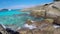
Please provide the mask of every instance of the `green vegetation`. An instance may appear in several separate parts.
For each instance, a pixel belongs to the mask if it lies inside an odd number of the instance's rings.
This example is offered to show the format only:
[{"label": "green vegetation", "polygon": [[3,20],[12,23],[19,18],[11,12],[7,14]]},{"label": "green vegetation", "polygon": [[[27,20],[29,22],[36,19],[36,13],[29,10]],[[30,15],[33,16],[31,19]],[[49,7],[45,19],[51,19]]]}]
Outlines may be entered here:
[{"label": "green vegetation", "polygon": [[53,0],[56,1],[60,1],[60,0]]}]

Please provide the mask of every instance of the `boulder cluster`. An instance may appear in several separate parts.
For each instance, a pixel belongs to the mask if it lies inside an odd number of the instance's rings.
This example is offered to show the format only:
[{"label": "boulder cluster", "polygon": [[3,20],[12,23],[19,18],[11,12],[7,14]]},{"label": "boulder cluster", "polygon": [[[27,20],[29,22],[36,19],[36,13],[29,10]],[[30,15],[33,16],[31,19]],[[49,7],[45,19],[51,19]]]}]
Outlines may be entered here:
[{"label": "boulder cluster", "polygon": [[[19,34],[60,34],[60,28],[59,27],[56,27],[53,25],[54,20],[53,19],[45,19],[41,21],[34,21],[33,23],[31,20],[27,20],[26,24],[28,24],[28,26],[31,26],[32,25],[32,26],[35,26],[35,28],[33,28],[32,27],[30,28],[28,27],[27,26],[25,27],[24,28],[22,27],[22,28],[20,28],[19,30],[16,31],[19,32]],[[32,29],[31,29],[32,28]]]},{"label": "boulder cluster", "polygon": [[[18,33],[21,34],[60,34],[60,25],[59,27],[60,23],[60,6],[59,8],[60,4],[60,1],[56,2],[50,4],[46,4],[42,6],[38,6],[33,8],[29,8],[30,11],[31,9],[31,11],[30,15],[36,18],[41,18],[39,17],[45,18],[41,21],[39,21],[27,20],[25,26],[24,24],[24,29],[23,27],[16,31],[20,32]],[[26,10],[27,10],[27,9],[26,8]]]}]

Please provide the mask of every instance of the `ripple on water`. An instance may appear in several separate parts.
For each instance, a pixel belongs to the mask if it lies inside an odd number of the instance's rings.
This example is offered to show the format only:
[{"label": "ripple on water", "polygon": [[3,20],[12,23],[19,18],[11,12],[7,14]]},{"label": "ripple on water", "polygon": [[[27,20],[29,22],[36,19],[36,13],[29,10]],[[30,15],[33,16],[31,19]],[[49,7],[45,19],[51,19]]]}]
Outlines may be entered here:
[{"label": "ripple on water", "polygon": [[22,27],[22,24],[23,26],[25,22],[27,19],[38,20],[36,21],[40,20],[43,20],[43,18],[35,18],[31,16],[28,15],[29,12],[24,12],[12,11],[8,11],[4,12],[0,12],[0,24],[4,24],[5,26],[13,29],[17,29],[18,27]]}]

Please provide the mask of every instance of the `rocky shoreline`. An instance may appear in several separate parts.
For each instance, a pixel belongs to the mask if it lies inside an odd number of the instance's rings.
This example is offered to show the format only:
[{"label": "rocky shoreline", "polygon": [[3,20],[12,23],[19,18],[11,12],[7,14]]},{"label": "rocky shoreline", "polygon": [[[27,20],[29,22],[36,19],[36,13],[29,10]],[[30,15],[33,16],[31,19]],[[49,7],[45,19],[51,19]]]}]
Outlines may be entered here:
[{"label": "rocky shoreline", "polygon": [[60,34],[60,26],[58,27],[59,26],[54,26],[54,23],[53,25],[54,20],[52,19],[45,19],[42,21],[37,21],[27,20],[24,26],[19,29],[16,31],[12,30],[9,28],[4,28],[0,23],[0,33],[3,34],[58,34],[59,33]]},{"label": "rocky shoreline", "polygon": [[[17,31],[21,34],[60,34],[60,24],[59,26],[60,22],[60,6],[59,8],[60,4],[60,1],[56,2],[50,4],[46,4],[42,6],[38,6],[33,8],[28,8],[21,11],[31,11],[31,14],[30,15],[35,17],[36,18],[42,17],[45,18],[45,19],[41,21],[37,21],[31,22],[31,20],[27,20],[26,25],[24,28],[21,28]],[[38,7],[40,8],[37,8]],[[58,24],[58,25],[57,26],[57,24]]]},{"label": "rocky shoreline", "polygon": [[[40,5],[38,9],[35,9],[38,7],[34,8],[31,8],[27,11],[31,10],[30,16],[32,16],[36,18],[40,18],[40,17],[44,18],[44,19],[40,21],[41,20],[37,21],[36,21],[28,19],[27,20],[23,26],[24,27],[19,28],[15,31],[10,29],[11,28],[7,28],[3,27],[4,26],[0,24],[0,34],[60,34],[60,14],[60,10],[58,6],[59,6],[60,6],[59,3],[60,5],[60,2],[55,2],[51,4],[46,4],[40,7]],[[58,23],[59,25],[57,25]],[[58,5],[57,6],[57,4],[58,4]],[[57,8],[56,9],[56,7],[57,7]],[[25,11],[25,10],[24,9],[24,11]]]}]

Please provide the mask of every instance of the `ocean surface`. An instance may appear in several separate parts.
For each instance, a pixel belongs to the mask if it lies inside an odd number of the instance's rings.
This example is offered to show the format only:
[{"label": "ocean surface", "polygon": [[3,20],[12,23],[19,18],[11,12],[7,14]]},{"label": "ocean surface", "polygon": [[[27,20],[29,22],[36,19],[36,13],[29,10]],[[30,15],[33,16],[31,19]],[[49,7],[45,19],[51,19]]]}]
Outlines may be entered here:
[{"label": "ocean surface", "polygon": [[2,24],[7,27],[13,29],[13,30],[19,28],[17,27],[21,27],[25,24],[26,20],[28,20],[29,19],[39,21],[37,20],[42,20],[44,18],[33,18],[35,17],[28,15],[31,13],[29,12],[25,12],[14,10],[10,10],[12,11],[1,11],[0,14],[0,24]]}]

